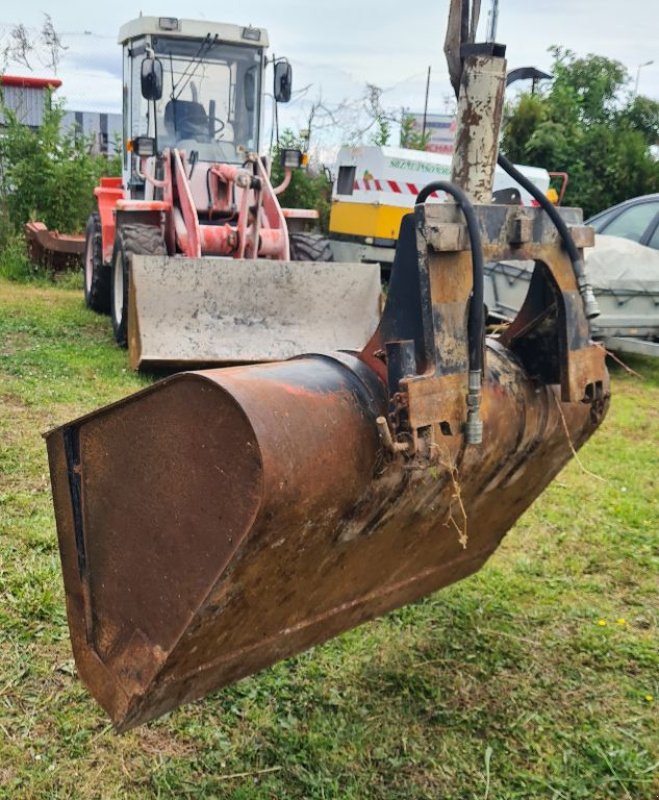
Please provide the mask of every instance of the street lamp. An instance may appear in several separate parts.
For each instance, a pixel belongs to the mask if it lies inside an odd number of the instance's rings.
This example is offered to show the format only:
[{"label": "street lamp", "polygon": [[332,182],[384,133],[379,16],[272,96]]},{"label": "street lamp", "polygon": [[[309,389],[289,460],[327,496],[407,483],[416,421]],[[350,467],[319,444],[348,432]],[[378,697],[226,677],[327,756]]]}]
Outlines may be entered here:
[{"label": "street lamp", "polygon": [[635,98],[638,94],[639,80],[640,76],[640,72],[643,67],[648,66],[654,64],[653,59],[638,65],[636,76],[634,95]]}]

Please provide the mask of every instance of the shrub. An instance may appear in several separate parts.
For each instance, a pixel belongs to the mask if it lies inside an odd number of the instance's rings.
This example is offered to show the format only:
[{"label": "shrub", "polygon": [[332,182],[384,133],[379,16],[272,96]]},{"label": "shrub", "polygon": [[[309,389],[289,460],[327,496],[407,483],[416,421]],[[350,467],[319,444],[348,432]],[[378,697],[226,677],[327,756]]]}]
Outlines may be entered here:
[{"label": "shrub", "polygon": [[102,175],[120,175],[120,158],[116,156],[110,158],[91,153],[91,138],[81,136],[74,131],[64,133],[61,128],[63,113],[61,104],[45,109],[42,125],[34,130],[21,123],[11,109],[3,107],[4,127],[0,136],[0,274],[16,278],[29,276],[35,271],[25,254],[23,227],[29,220],[40,220],[50,229],[66,233],[81,233],[95,204],[93,190]]}]

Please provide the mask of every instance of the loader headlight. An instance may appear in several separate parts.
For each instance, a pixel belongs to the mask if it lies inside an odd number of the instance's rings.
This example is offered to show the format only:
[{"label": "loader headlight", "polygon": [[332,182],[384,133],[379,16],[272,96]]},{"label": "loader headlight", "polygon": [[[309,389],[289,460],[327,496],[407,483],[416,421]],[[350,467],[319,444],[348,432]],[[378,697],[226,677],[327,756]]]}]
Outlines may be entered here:
[{"label": "loader headlight", "polygon": [[155,155],[156,151],[156,143],[154,138],[145,136],[139,136],[129,142],[128,150],[134,152],[139,157],[150,157]]},{"label": "loader headlight", "polygon": [[242,33],[242,38],[249,41],[259,42],[261,39],[261,30],[257,28],[254,28],[250,27],[243,28]]},{"label": "loader headlight", "polygon": [[302,152],[298,149],[282,149],[280,153],[280,163],[283,168],[288,169],[297,169],[303,164],[304,158]]},{"label": "loader headlight", "polygon": [[158,23],[160,30],[171,31],[179,31],[179,22],[178,18],[168,17],[160,17]]}]

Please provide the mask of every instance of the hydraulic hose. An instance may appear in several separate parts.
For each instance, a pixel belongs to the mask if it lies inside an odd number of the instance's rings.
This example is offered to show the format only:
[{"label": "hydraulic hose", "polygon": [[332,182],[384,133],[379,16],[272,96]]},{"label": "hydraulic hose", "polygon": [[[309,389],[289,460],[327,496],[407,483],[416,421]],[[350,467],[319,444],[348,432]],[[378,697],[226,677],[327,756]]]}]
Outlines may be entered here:
[{"label": "hydraulic hose", "polygon": [[467,401],[468,410],[465,437],[466,443],[479,444],[482,440],[482,422],[480,418],[480,402],[483,365],[483,347],[485,322],[484,307],[484,261],[480,233],[474,209],[466,193],[456,185],[446,181],[433,181],[424,187],[416,198],[415,204],[423,204],[433,192],[442,191],[452,196],[461,209],[466,221],[471,246],[473,286],[467,324],[469,375]]},{"label": "hydraulic hose", "polygon": [[599,308],[586,274],[584,262],[579,253],[572,237],[565,222],[547,196],[525,176],[503,155],[499,153],[497,161],[504,171],[525,189],[538,203],[547,214],[557,229],[560,236],[568,253],[583,303],[586,317],[592,319],[600,315]]},{"label": "hydraulic hose", "polygon": [[468,339],[469,367],[470,371],[482,371],[483,363],[483,342],[485,318],[484,313],[484,261],[479,228],[474,209],[467,195],[462,189],[447,181],[433,181],[424,187],[416,198],[416,204],[423,204],[433,192],[442,191],[451,195],[464,214],[471,246],[472,256],[473,292],[469,310],[468,325]]}]

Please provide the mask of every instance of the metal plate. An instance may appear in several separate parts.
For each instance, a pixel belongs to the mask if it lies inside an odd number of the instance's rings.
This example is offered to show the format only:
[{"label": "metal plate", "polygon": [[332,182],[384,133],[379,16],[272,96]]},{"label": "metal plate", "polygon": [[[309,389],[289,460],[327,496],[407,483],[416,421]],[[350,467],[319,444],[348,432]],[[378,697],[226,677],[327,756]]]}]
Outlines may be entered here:
[{"label": "metal plate", "polygon": [[327,352],[333,350],[362,350],[379,322],[381,289],[379,266],[374,264],[205,258],[191,259],[177,257],[132,255],[129,309],[129,342],[131,365],[135,368],[151,365],[202,365],[246,363],[281,360],[308,352]]}]

